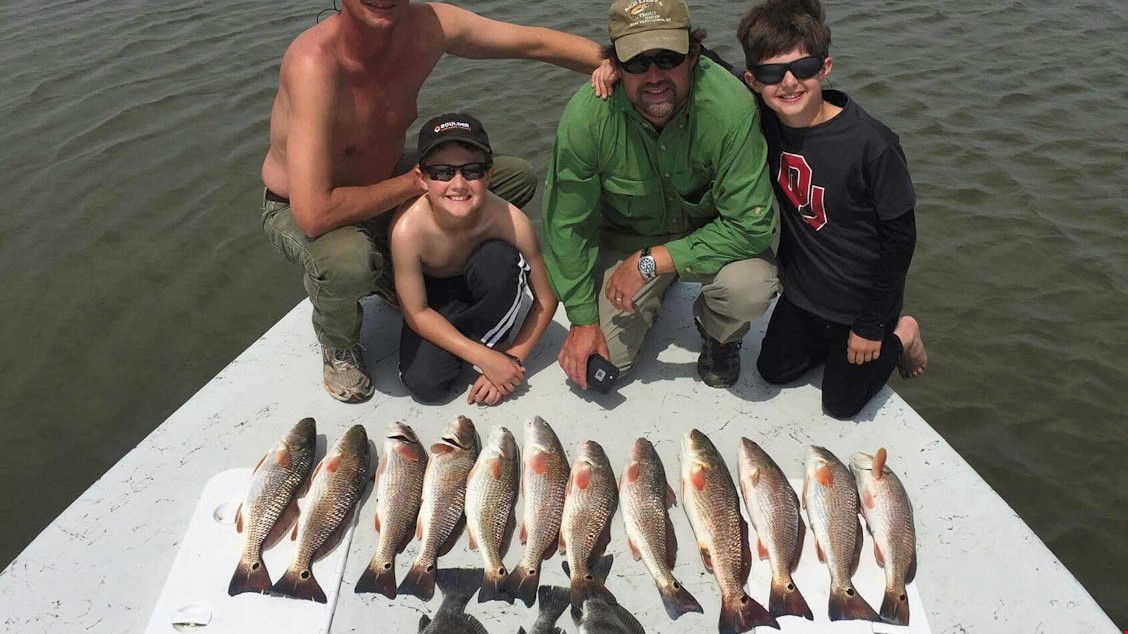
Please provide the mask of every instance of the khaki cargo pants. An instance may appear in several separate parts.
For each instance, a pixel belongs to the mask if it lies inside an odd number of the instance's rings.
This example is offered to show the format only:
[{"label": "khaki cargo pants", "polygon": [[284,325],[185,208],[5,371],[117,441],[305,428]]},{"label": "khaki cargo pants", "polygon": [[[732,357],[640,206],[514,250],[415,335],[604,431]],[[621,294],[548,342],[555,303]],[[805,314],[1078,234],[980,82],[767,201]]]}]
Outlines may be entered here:
[{"label": "khaki cargo pants", "polygon": [[[273,248],[286,259],[304,269],[304,285],[313,306],[313,326],[319,342],[328,347],[350,348],[359,342],[362,313],[359,302],[363,297],[375,293],[395,304],[394,279],[388,241],[389,212],[382,214],[367,222],[338,228],[313,239],[308,238],[297,226],[288,202],[271,200],[264,196],[262,210],[263,231]],[[495,172],[489,190],[518,207],[522,207],[533,198],[538,180],[531,165],[524,160],[512,157],[497,156],[493,159]],[[416,163],[413,154],[406,152],[393,174],[405,174]]]},{"label": "khaki cargo pants", "polygon": [[[723,343],[740,340],[749,330],[751,322],[763,314],[780,291],[774,255],[768,250],[762,257],[732,262],[722,267],[715,275],[701,276],[681,274],[681,281],[702,283],[701,291],[693,306],[693,315],[708,335]],[[624,373],[631,369],[647,333],[653,325],[666,291],[679,276],[673,273],[660,275],[644,285],[634,298],[636,309],[635,313],[626,313],[615,308],[602,292],[602,285],[606,284],[616,267],[630,254],[610,252],[603,249],[597,261],[597,276],[602,270],[603,282],[598,296],[600,323],[611,356],[610,361]]]}]

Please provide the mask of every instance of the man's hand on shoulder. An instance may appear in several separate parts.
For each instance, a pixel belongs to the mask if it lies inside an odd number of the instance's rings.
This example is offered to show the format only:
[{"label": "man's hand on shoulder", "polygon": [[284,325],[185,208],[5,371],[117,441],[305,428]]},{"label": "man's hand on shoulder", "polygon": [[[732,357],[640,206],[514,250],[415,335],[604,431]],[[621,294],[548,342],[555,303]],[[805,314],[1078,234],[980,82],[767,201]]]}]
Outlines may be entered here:
[{"label": "man's hand on shoulder", "polygon": [[573,325],[570,330],[558,356],[558,361],[568,377],[583,389],[588,389],[587,376],[587,360],[593,354],[597,353],[609,360],[610,355],[607,344],[599,323],[581,326]]}]

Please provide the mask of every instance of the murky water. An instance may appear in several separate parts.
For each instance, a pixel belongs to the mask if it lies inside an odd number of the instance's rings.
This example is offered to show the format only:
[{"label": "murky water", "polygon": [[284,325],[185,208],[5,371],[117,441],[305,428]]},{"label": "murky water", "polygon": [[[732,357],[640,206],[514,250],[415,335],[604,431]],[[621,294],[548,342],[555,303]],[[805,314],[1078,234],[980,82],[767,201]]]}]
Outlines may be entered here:
[{"label": "murky water", "polygon": [[[267,119],[282,50],[323,7],[294,2],[10,1],[0,4],[0,351],[0,446],[6,447],[0,499],[0,564],[9,561],[76,496],[303,296],[297,275],[271,252],[259,231],[259,170],[267,138]],[[834,35],[835,84],[900,133],[917,186],[919,239],[906,305],[923,322],[931,367],[923,381],[893,384],[947,438],[1031,525],[1122,627],[1128,624],[1124,571],[1128,566],[1128,481],[1121,463],[1128,446],[1128,338],[1122,330],[1128,310],[1128,227],[1122,207],[1128,150],[1128,6],[1120,0],[1083,1],[1013,0],[982,6],[951,0],[860,0],[827,4]],[[441,63],[419,102],[422,117],[457,108],[479,114],[500,151],[526,156],[543,171],[559,111],[583,77],[542,64],[448,59]],[[604,40],[606,2],[537,3],[491,0],[470,5],[490,17],[558,28]],[[740,60],[733,32],[746,3],[715,0],[694,5],[694,20],[710,32],[708,43],[734,62]]]}]

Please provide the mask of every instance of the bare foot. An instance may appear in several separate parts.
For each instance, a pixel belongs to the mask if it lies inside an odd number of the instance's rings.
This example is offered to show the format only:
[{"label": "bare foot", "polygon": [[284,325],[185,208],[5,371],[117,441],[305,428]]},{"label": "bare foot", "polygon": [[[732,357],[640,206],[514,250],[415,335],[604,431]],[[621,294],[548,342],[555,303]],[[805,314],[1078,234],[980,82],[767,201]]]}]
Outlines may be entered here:
[{"label": "bare foot", "polygon": [[919,324],[916,319],[911,316],[905,315],[900,318],[894,332],[902,342],[904,351],[898,363],[898,369],[901,376],[906,379],[912,379],[921,376],[927,368],[927,354],[922,338]]}]

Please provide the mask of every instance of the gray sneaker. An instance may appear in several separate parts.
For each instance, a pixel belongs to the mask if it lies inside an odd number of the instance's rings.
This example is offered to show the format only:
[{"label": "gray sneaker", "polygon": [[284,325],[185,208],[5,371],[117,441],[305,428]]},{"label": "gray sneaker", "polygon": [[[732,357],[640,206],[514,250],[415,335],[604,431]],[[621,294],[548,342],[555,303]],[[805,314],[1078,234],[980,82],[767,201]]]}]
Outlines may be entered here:
[{"label": "gray sneaker", "polygon": [[336,348],[323,345],[323,375],[325,388],[335,399],[348,403],[358,403],[369,399],[374,391],[359,345],[348,348]]}]

